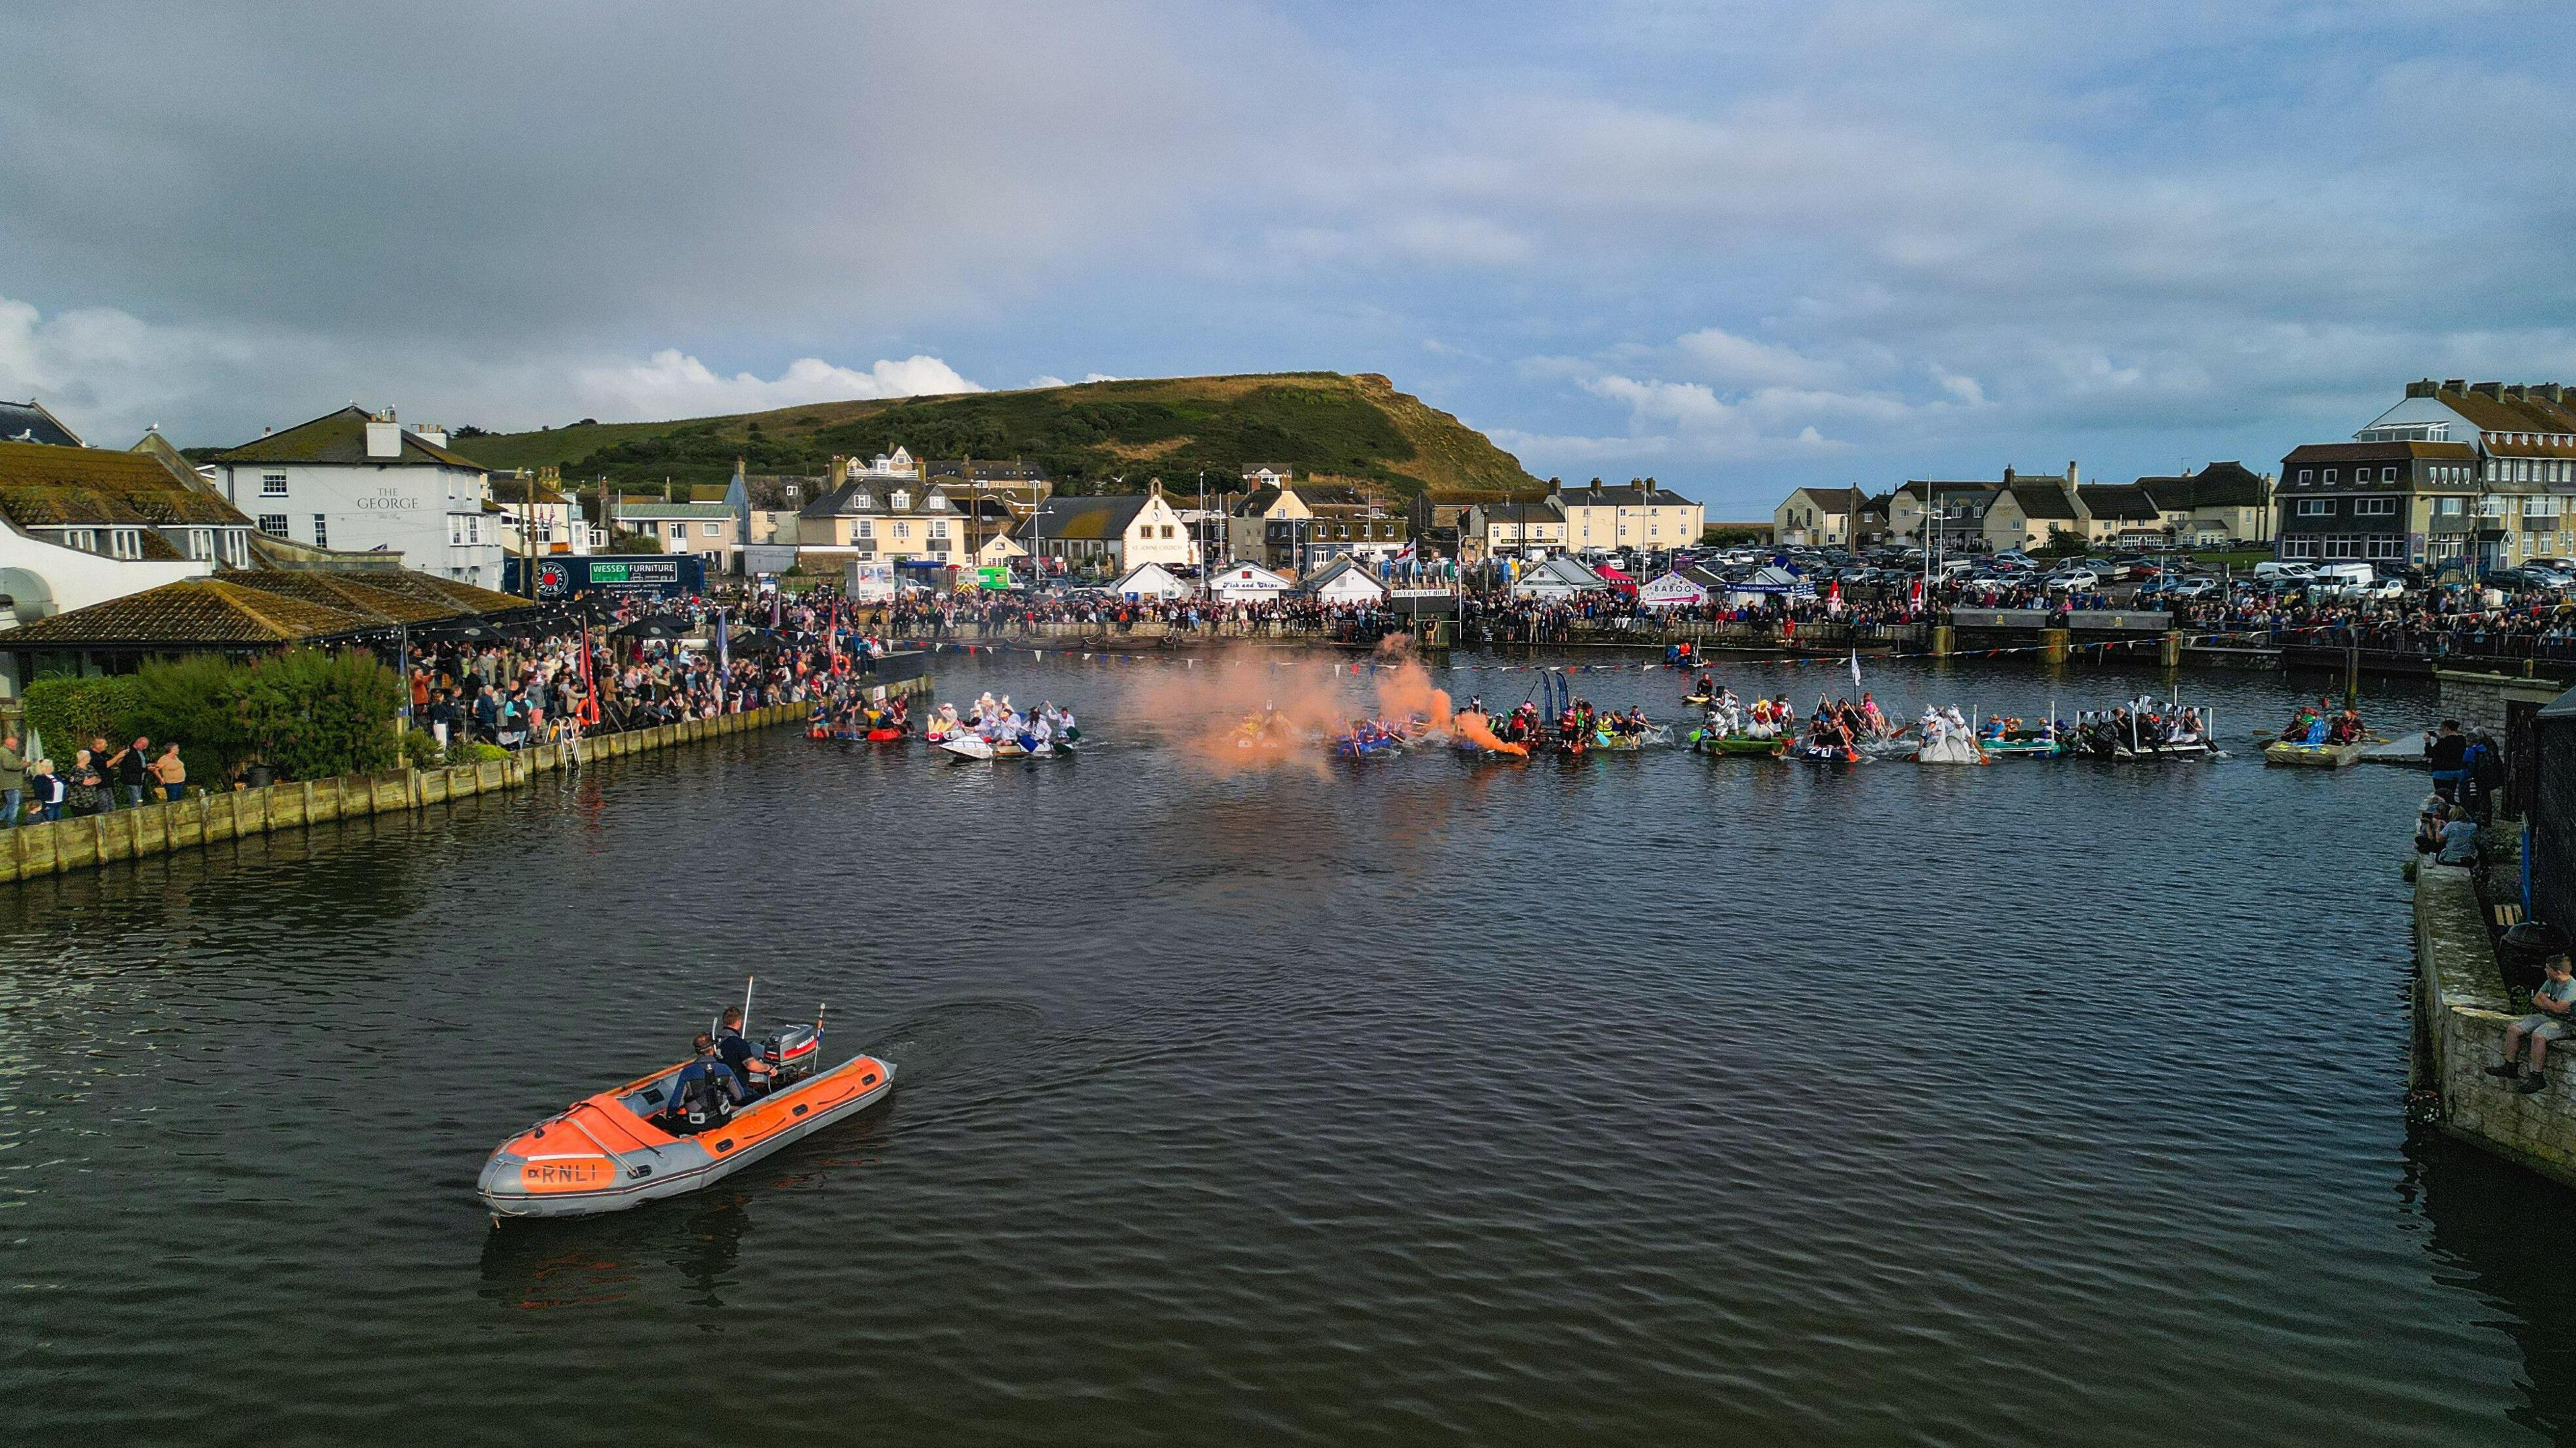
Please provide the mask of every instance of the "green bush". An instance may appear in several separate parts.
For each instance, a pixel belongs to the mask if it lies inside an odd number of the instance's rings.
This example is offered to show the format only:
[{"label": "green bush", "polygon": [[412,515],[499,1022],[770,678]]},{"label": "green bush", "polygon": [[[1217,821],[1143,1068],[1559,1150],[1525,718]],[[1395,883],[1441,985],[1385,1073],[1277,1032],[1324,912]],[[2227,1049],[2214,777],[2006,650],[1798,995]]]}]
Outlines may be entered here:
[{"label": "green bush", "polygon": [[137,681],[131,677],[84,678],[55,676],[36,679],[25,690],[24,711],[27,724],[36,731],[48,756],[67,766],[76,751],[96,735],[130,742],[133,735],[127,731],[137,698]]},{"label": "green bush", "polygon": [[389,768],[398,759],[394,715],[405,694],[396,672],[371,655],[356,652],[332,655],[310,650],[295,650],[251,664],[241,688],[242,714],[261,757],[293,778],[312,778]]},{"label": "green bush", "polygon": [[511,757],[510,751],[500,746],[486,742],[476,742],[471,745],[469,761],[477,763],[487,761],[506,760]]},{"label": "green bush", "polygon": [[414,769],[435,769],[445,764],[447,751],[442,748],[434,734],[424,729],[414,728],[399,735],[398,751],[403,762]]}]

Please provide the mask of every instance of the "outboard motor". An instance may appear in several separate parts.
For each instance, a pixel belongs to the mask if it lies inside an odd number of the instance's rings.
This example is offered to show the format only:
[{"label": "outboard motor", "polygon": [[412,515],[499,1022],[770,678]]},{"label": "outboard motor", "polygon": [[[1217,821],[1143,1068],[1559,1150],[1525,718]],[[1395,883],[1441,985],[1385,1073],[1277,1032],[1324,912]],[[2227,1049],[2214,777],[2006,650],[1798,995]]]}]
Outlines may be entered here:
[{"label": "outboard motor", "polygon": [[819,1058],[820,1034],[818,1027],[810,1024],[796,1024],[783,1027],[765,1039],[763,1055],[772,1069],[773,1091],[812,1075]]}]

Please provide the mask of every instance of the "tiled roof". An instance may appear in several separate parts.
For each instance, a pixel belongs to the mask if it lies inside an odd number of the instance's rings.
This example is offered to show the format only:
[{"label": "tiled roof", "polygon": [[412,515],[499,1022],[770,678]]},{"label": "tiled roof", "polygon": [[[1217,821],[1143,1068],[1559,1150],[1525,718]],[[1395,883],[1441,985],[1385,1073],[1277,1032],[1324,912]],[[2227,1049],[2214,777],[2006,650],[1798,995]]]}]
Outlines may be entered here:
[{"label": "tiled roof", "polygon": [[611,516],[620,522],[706,519],[719,520],[734,518],[735,514],[731,508],[721,503],[677,502],[620,499]]},{"label": "tiled roof", "polygon": [[1824,512],[1837,515],[1848,515],[1858,512],[1868,501],[1859,488],[1806,487],[1797,490],[1806,494]]},{"label": "tiled roof", "polygon": [[[1564,490],[1562,496],[1565,507],[1636,507],[1651,503],[1656,506],[1692,506],[1692,500],[1671,490],[1658,486],[1649,497],[1641,485],[1618,485]],[[1857,489],[1809,489],[1810,495],[1817,496],[1820,504],[1826,503],[1827,495],[1844,492],[1858,496]]]},{"label": "tiled roof", "polygon": [[83,446],[81,440],[37,402],[32,400],[24,403],[0,402],[0,440],[25,441],[34,444],[77,448]]},{"label": "tiled roof", "polygon": [[1037,539],[1116,541],[1122,539],[1125,532],[1149,501],[1149,495],[1117,495],[1085,497],[1052,497],[1038,507],[1030,520]]},{"label": "tiled roof", "polygon": [[2265,480],[2238,462],[2226,461],[2207,464],[2199,474],[2183,477],[2142,477],[2137,481],[2164,510],[2183,511],[2208,507],[2258,507],[2267,502]]},{"label": "tiled roof", "polygon": [[1255,490],[1246,496],[1235,508],[1233,515],[1243,517],[1259,517],[1266,513],[1282,495],[1282,489],[1275,486],[1267,486]]},{"label": "tiled roof", "polygon": [[419,623],[461,616],[473,611],[447,601],[413,595],[397,588],[378,587],[359,576],[300,570],[226,570],[215,575],[216,580],[303,602],[338,609],[380,624]]},{"label": "tiled roof", "polygon": [[2161,511],[2146,489],[2137,485],[2097,485],[2081,486],[2080,493],[2089,512],[2097,520],[2120,522],[2155,522],[2161,520]]},{"label": "tiled roof", "polygon": [[2473,462],[2478,455],[2472,445],[2462,442],[2386,441],[2309,444],[2296,447],[2284,459],[2285,464],[2430,459]]},{"label": "tiled roof", "polygon": [[[2479,384],[2471,388],[2442,387],[2433,393],[2434,399],[2479,427],[2482,431],[2551,434],[2576,434],[2576,407],[2518,387],[2511,392],[2494,384]],[[2490,388],[2500,395],[2491,396],[2478,388]]]},{"label": "tiled roof", "polygon": [[2010,493],[2028,519],[2074,521],[2077,513],[2064,487],[2048,484],[2015,482]]},{"label": "tiled roof", "polygon": [[532,608],[530,600],[516,595],[499,592],[413,569],[398,569],[365,573],[364,582],[370,588],[395,592],[430,602],[452,605],[468,613],[488,615]]},{"label": "tiled roof", "polygon": [[177,582],[29,622],[6,635],[12,648],[65,648],[127,645],[270,646],[330,638],[378,627],[378,621],[338,609],[218,580],[206,579]]},{"label": "tiled roof", "polygon": [[212,456],[215,464],[298,463],[427,466],[442,466],[480,473],[485,467],[443,447],[432,445],[407,429],[401,431],[399,455],[394,458],[370,458],[366,443],[370,413],[353,405]]}]

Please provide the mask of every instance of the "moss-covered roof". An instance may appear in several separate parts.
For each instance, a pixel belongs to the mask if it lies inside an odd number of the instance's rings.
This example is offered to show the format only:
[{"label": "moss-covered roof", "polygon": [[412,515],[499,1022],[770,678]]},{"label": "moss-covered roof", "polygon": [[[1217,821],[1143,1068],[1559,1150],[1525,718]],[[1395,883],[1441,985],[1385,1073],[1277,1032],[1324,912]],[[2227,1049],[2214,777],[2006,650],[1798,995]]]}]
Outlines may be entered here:
[{"label": "moss-covered roof", "polygon": [[374,586],[372,579],[302,570],[228,570],[215,575],[215,580],[356,614],[378,623],[419,623],[456,617],[471,612],[462,607],[413,595],[399,590]]},{"label": "moss-covered roof", "polygon": [[218,496],[191,487],[162,459],[147,451],[120,451],[0,441],[0,512],[21,527],[194,525],[248,527],[251,521]]},{"label": "moss-covered roof", "polygon": [[193,646],[269,646],[332,638],[381,626],[381,621],[343,610],[219,580],[185,580],[26,623],[7,635],[12,648],[68,648],[142,645]]}]

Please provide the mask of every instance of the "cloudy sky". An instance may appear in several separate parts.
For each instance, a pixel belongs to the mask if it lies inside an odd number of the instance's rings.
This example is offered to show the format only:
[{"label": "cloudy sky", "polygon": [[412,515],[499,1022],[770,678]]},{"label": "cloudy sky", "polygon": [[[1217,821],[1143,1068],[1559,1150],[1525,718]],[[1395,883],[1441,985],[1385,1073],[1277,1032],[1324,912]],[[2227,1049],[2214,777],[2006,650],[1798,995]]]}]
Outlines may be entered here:
[{"label": "cloudy sky", "polygon": [[2134,3],[1435,4],[475,5],[17,6],[0,70],[0,397],[38,396],[96,440],[120,445],[153,421],[184,443],[235,441],[357,399],[416,419],[512,428],[1107,376],[1311,369],[1377,371],[1492,434],[1541,476],[1654,476],[1705,495],[1716,515],[1760,516],[1787,486],[2062,467],[2118,478],[2348,434],[2416,375],[2576,381],[2576,197],[2562,160],[2576,33],[2558,4],[2138,0]]}]

